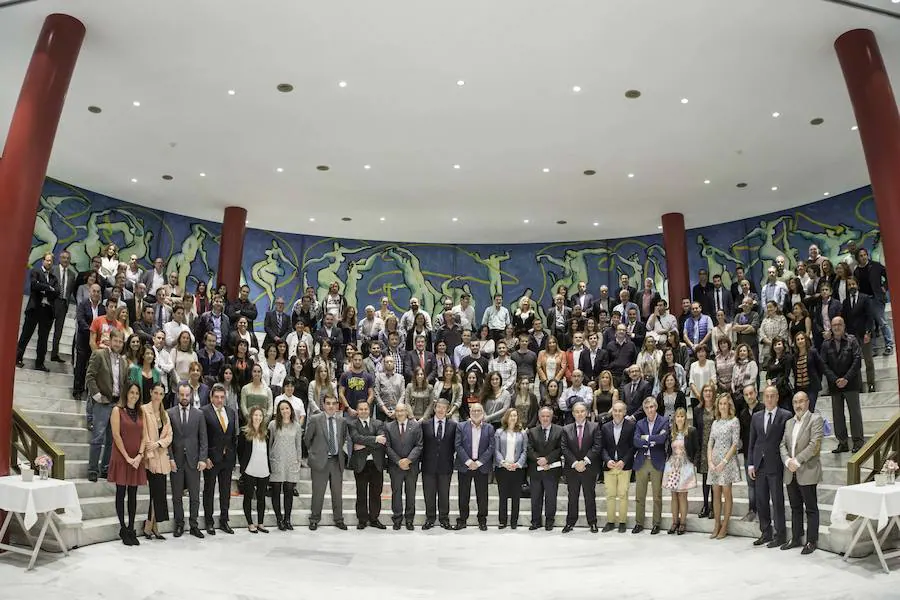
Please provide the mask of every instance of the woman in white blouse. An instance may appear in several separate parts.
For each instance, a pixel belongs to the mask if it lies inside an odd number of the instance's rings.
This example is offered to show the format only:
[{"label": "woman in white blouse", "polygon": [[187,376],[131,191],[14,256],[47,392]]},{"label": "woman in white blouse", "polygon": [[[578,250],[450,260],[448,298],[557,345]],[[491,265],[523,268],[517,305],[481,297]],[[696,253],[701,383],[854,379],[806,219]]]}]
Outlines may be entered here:
[{"label": "woman in white blouse", "polygon": [[662,359],[662,351],[656,348],[656,340],[652,335],[648,335],[644,341],[643,346],[638,355],[635,363],[645,372],[649,371],[655,378],[659,370]]},{"label": "woman in white blouse", "polygon": [[500,424],[495,434],[495,477],[498,485],[499,501],[499,509],[498,513],[499,529],[507,528],[507,507],[511,499],[511,510],[509,514],[509,522],[512,529],[516,529],[518,524],[521,492],[521,488],[525,481],[525,470],[527,454],[527,441],[520,422],[518,412],[515,408],[509,408],[503,414]]},{"label": "woman in white blouse", "polygon": [[716,311],[716,324],[712,332],[712,347],[714,352],[717,352],[720,347],[719,342],[723,339],[728,339],[731,344],[733,344],[735,340],[732,328],[732,323],[727,322],[726,316],[723,310]]},{"label": "woman in white blouse", "polygon": [[688,377],[691,394],[691,399],[692,407],[699,405],[700,391],[706,383],[716,384],[716,364],[712,361],[708,360],[706,346],[697,346],[695,350],[697,361],[691,364]]},{"label": "woman in white blouse", "polygon": [[117,246],[112,242],[105,247],[101,260],[100,275],[104,278],[108,280],[110,284],[114,284],[115,276],[117,274],[119,263]]},{"label": "woman in white blouse", "polygon": [[178,337],[175,347],[173,347],[170,353],[177,379],[177,381],[184,381],[188,379],[189,375],[190,365],[195,362],[199,362],[197,355],[193,348],[192,337],[189,331],[182,331]]},{"label": "woman in white blouse", "polygon": [[265,351],[265,357],[260,363],[262,370],[263,381],[272,389],[272,393],[276,396],[280,394],[283,383],[287,373],[283,363],[277,361],[277,348],[276,344],[270,344]]},{"label": "woman in white blouse", "polygon": [[287,335],[286,340],[288,347],[288,356],[292,358],[297,355],[298,348],[302,341],[305,345],[307,350],[314,348],[314,341],[312,335],[306,331],[304,323],[299,319],[295,324],[294,331]]},{"label": "woman in white blouse", "polygon": [[[263,525],[263,520],[265,513],[265,503],[270,475],[268,453],[268,428],[263,424],[264,418],[263,410],[259,407],[253,407],[250,411],[247,424],[243,427],[238,439],[238,446],[237,451],[243,483],[243,509],[249,531],[254,534],[258,532],[269,533]],[[256,500],[256,521],[252,519],[251,509],[254,496]]]},{"label": "woman in white blouse", "polygon": [[766,306],[766,315],[762,320],[758,333],[759,345],[759,357],[768,357],[770,353],[772,339],[779,337],[786,340],[788,336],[788,325],[785,317],[781,314],[779,306],[773,301],[769,301]]}]

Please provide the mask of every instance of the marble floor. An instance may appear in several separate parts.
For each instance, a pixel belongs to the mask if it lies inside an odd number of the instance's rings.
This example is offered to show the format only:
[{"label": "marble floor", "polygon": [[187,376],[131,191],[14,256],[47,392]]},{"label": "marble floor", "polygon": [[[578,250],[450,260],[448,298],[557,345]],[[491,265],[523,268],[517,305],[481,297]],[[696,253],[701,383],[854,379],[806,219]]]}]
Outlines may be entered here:
[{"label": "marble floor", "polygon": [[607,533],[594,535],[582,529],[563,536],[559,531],[529,533],[527,529],[481,532],[471,527],[463,532],[428,531],[341,531],[327,526],[314,533],[300,527],[293,533],[250,534],[246,531],[199,540],[189,537],[142,543],[138,548],[111,542],[75,550],[68,558],[53,554],[39,560],[35,571],[25,573],[26,557],[0,555],[0,599],[30,600],[135,599],[165,598],[199,600],[266,600],[274,598],[389,598],[532,599],[665,598],[716,599],[900,599],[900,559],[888,562],[898,572],[883,575],[874,556],[847,565],[836,555],[820,551],[805,557],[796,550],[754,548],[747,537],[713,541],[698,533],[681,536]]}]

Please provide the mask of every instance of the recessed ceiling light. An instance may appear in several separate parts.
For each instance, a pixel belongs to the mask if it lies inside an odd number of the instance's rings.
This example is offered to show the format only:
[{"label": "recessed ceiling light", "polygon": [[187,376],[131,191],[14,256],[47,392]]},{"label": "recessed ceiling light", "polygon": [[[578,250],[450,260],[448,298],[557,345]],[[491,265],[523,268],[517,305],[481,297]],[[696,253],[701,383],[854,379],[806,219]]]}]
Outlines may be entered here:
[{"label": "recessed ceiling light", "polygon": [[530,223],[529,222],[529,219],[525,219],[522,221],[526,224]]},{"label": "recessed ceiling light", "polygon": [[345,81],[341,81],[338,83],[339,87],[343,88],[347,87],[347,82]]},{"label": "recessed ceiling light", "polygon": [[277,171],[275,172],[281,173],[285,170],[284,169],[280,167],[279,167],[275,169]]},{"label": "recessed ceiling light", "polygon": [[314,217],[310,217],[309,220],[310,222],[314,222],[315,220],[315,218]]},{"label": "recessed ceiling light", "polygon": [[773,112],[772,115],[773,118],[777,118],[780,117],[781,113],[776,111],[777,112]]},{"label": "recessed ceiling light", "polygon": [[380,217],[380,221],[385,221],[385,217]]},{"label": "recessed ceiling light", "polygon": [[682,104],[687,104],[689,101],[689,99],[687,98],[682,98],[681,101]]},{"label": "recessed ceiling light", "polygon": [[453,217],[452,220],[454,222],[458,222],[458,218],[457,217]]},{"label": "recessed ceiling light", "polygon": [[629,173],[628,176],[628,178],[633,178],[635,177],[634,173]]},{"label": "recessed ceiling light", "polygon": [[93,105],[88,107],[88,111],[94,114],[98,114],[102,112],[102,108]]},{"label": "recessed ceiling light", "polygon": [[771,189],[771,191],[776,191],[778,190],[778,186],[772,186]]},{"label": "recessed ceiling light", "polygon": [[566,220],[560,220],[556,221],[556,224],[560,225],[564,225],[568,223],[567,222]]},{"label": "recessed ceiling light", "polygon": [[572,87],[572,91],[576,93],[581,92],[582,90],[581,86],[576,85]]},{"label": "recessed ceiling light", "polygon": [[594,222],[593,225],[594,226],[596,227],[599,226],[599,222]]},{"label": "recessed ceiling light", "polygon": [[315,168],[320,171],[326,171],[330,170],[330,166],[326,165],[319,165]]},{"label": "recessed ceiling light", "polygon": [[465,81],[463,80],[458,80],[456,83],[456,85],[461,87],[465,85]]},{"label": "recessed ceiling light", "polygon": [[458,164],[454,164],[453,167],[454,169],[458,170],[462,167]]},{"label": "recessed ceiling light", "polygon": [[367,164],[362,167],[366,170],[370,170],[371,169],[371,165]]},{"label": "recessed ceiling light", "polygon": [[206,173],[204,172],[202,172],[198,175],[201,177],[206,177]]},{"label": "recessed ceiling light", "polygon": [[741,189],[748,187],[748,184],[745,182],[740,182],[736,184],[737,189],[738,188],[742,188]]},{"label": "recessed ceiling light", "polygon": [[549,173],[551,169],[546,167],[542,169],[542,172],[547,173]]},{"label": "recessed ceiling light", "polygon": [[342,217],[341,220],[345,222],[353,221],[352,220],[352,218],[350,217]]},{"label": "recessed ceiling light", "polygon": [[162,175],[162,177],[163,180],[170,181],[174,179],[172,175],[166,174]]},{"label": "recessed ceiling light", "polygon": [[707,179],[708,180],[704,180],[704,184],[708,184],[707,185],[711,183],[711,181]]},{"label": "recessed ceiling light", "polygon": [[824,119],[819,117],[815,118],[813,118],[810,122],[811,125],[816,126],[820,125],[824,123]]},{"label": "recessed ceiling light", "polygon": [[586,176],[592,176],[596,174],[596,171],[592,169],[590,169],[583,171],[583,173]]},{"label": "recessed ceiling light", "polygon": [[855,125],[850,128],[852,132],[853,131],[857,131],[858,130],[858,126]]},{"label": "recessed ceiling light", "polygon": [[[830,192],[825,192],[824,191],[823,196],[829,196],[830,194]],[[900,1],[900,0],[897,0],[899,1]]]},{"label": "recessed ceiling light", "polygon": [[630,89],[632,90],[627,90],[625,93],[625,97],[629,99],[636,99],[640,97],[641,96],[641,92],[640,91],[635,89]]},{"label": "recessed ceiling light", "polygon": [[228,90],[228,95],[234,96],[236,93],[236,91],[232,89],[233,90]]},{"label": "recessed ceiling light", "polygon": [[138,101],[134,101],[133,104],[133,106],[138,107],[142,106],[140,105],[142,104]]},{"label": "recessed ceiling light", "polygon": [[293,91],[294,87],[292,84],[286,83],[281,83],[276,86],[276,88],[279,92],[284,93],[288,93],[292,91]]},{"label": "recessed ceiling light", "polygon": [[662,225],[658,225],[657,228],[658,230],[662,230],[663,228],[663,226]]},{"label": "recessed ceiling light", "polygon": [[131,181],[132,183],[136,183],[139,181],[135,178],[132,178]]}]

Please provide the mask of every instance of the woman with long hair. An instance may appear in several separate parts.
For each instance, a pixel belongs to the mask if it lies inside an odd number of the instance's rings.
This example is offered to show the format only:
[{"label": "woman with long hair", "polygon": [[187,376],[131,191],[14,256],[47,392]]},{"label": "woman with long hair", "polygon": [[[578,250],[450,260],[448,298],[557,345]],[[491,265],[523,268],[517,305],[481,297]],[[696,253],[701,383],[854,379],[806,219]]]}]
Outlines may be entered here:
[{"label": "woman with long hair", "polygon": [[223,384],[226,390],[225,406],[232,409],[236,414],[240,414],[240,397],[241,387],[238,383],[235,373],[235,367],[230,364],[225,363],[222,368],[219,377],[219,382]]},{"label": "woman with long hair", "polygon": [[263,358],[259,363],[262,369],[263,380],[271,389],[273,396],[280,394],[283,383],[287,375],[284,365],[277,360],[278,353],[276,344],[269,344],[265,349]]},{"label": "woman with long hair", "polygon": [[295,355],[291,358],[291,367],[289,370],[295,380],[302,377],[309,381],[313,380],[315,370],[312,363],[312,358],[309,353],[306,343],[301,341],[297,346]]},{"label": "woman with long hair", "polygon": [[619,393],[614,384],[614,378],[610,370],[603,370],[597,378],[597,388],[594,392],[592,405],[590,413],[599,422],[604,423],[612,418],[611,408],[619,399]]},{"label": "woman with long hair", "polygon": [[357,346],[358,342],[358,334],[357,327],[358,323],[356,306],[351,305],[346,305],[343,310],[340,321],[338,325],[342,332],[343,342],[344,346],[350,345]]},{"label": "woman with long hair", "polygon": [[677,380],[673,373],[666,373],[660,383],[660,390],[656,396],[659,416],[674,415],[678,408],[687,408],[687,402],[685,394],[678,388]]},{"label": "woman with long hair", "polygon": [[701,449],[696,428],[688,425],[686,408],[680,407],[675,410],[671,426],[671,432],[667,439],[666,449],[667,459],[663,476],[663,487],[671,491],[672,525],[668,531],[670,535],[676,533],[680,535],[685,534],[688,505],[688,492],[696,486],[696,467]]},{"label": "woman with long hair", "polygon": [[795,384],[794,392],[805,392],[809,399],[809,411],[814,413],[818,395],[821,390],[821,380],[826,368],[819,354],[813,346],[807,333],[800,331],[795,336],[795,353],[792,365],[792,371]]},{"label": "woman with long hair", "polygon": [[713,489],[713,508],[714,528],[710,539],[722,539],[726,537],[733,504],[732,485],[741,479],[737,456],[741,443],[739,422],[735,415],[735,407],[730,394],[720,394],[716,401],[715,418],[712,424],[707,451],[707,461],[709,469],[709,481]]},{"label": "woman with long hair", "polygon": [[805,305],[801,302],[793,305],[788,323],[789,327],[789,336],[788,341],[792,346],[797,334],[802,332],[805,333],[808,339],[812,339],[812,320]]},{"label": "woman with long hair", "polygon": [[675,362],[682,366],[686,373],[690,365],[691,357],[686,345],[682,342],[678,333],[674,331],[669,331],[667,335],[667,340],[666,345],[672,349],[673,351]]},{"label": "woman with long hair", "polygon": [[485,414],[484,421],[495,426],[499,425],[506,411],[510,408],[511,402],[511,397],[507,389],[503,387],[502,377],[498,371],[492,371],[487,376],[482,390],[481,401]]},{"label": "woman with long hair", "polygon": [[190,365],[199,361],[196,351],[194,350],[192,337],[190,332],[186,330],[179,334],[176,344],[170,352],[177,381],[183,381],[188,379]]},{"label": "woman with long hair", "polygon": [[310,382],[308,392],[307,413],[311,416],[320,412],[324,409],[324,398],[327,396],[337,397],[334,383],[331,379],[326,366],[322,364],[315,369],[313,381]]},{"label": "woman with long hair", "polygon": [[109,243],[104,249],[101,259],[101,264],[99,272],[101,276],[112,284],[118,271],[119,261],[117,244]]},{"label": "woman with long hair", "polygon": [[[270,478],[273,510],[275,514],[279,530],[293,530],[291,519],[294,489],[299,481],[302,452],[302,427],[296,418],[293,406],[289,400],[280,400],[276,406],[275,417],[268,425],[269,453],[271,472]],[[284,513],[282,513],[282,493]]]},{"label": "woman with long hair", "polygon": [[312,365],[314,369],[318,369],[320,366],[324,366],[328,373],[329,379],[336,385],[338,373],[338,365],[334,353],[334,349],[331,342],[327,339],[322,339],[319,345],[319,349],[317,355],[313,358]]},{"label": "woman with long hair", "polygon": [[794,305],[799,304],[804,304],[806,293],[803,285],[798,277],[791,277],[788,281],[787,285],[788,289],[781,311],[785,315],[789,315]]},{"label": "woman with long hair", "polygon": [[678,360],[676,349],[671,346],[666,345],[663,349],[657,381],[661,382],[665,375],[669,373],[674,375],[678,384],[679,389],[687,395],[688,387],[685,368]]},{"label": "woman with long hair", "polygon": [[286,340],[280,340],[274,344],[276,348],[276,362],[282,364],[286,372],[289,368],[290,364],[290,359],[288,346]]},{"label": "woman with long hair", "polygon": [[656,340],[654,336],[648,335],[645,339],[636,360],[636,363],[641,369],[643,373],[648,369],[655,379],[658,372],[662,359],[662,351],[656,348]]},{"label": "woman with long hair", "polygon": [[[141,393],[140,386],[132,382],[127,382],[119,401],[112,411],[110,418],[110,424],[113,446],[108,472],[107,480],[116,485],[115,507],[120,526],[119,536],[124,545],[139,545],[134,527],[137,505],[137,487],[148,484],[143,462],[146,443],[140,400]],[[128,515],[127,526],[125,519],[126,494]]]},{"label": "woman with long hair", "polygon": [[198,362],[190,364],[187,380],[180,383],[187,383],[191,390],[192,404],[195,408],[201,408],[209,403],[210,387],[203,381],[202,372],[202,365]]},{"label": "woman with long hair", "polygon": [[490,330],[487,325],[482,325],[478,330],[476,338],[479,342],[480,349],[482,355],[489,358],[494,356],[496,348],[495,341],[491,337]]},{"label": "woman with long hair", "polygon": [[827,258],[822,261],[820,268],[821,272],[816,284],[816,294],[820,296],[822,286],[827,285],[833,289],[833,281],[834,283],[836,273],[832,262]]},{"label": "woman with long hair", "polygon": [[85,278],[85,282],[79,286],[76,292],[76,298],[77,304],[82,304],[85,300],[89,300],[90,296],[90,287],[99,282],[99,274],[95,271],[89,271]]},{"label": "woman with long hair", "polygon": [[405,347],[408,352],[414,350],[415,340],[420,336],[425,337],[425,351],[432,351],[432,333],[427,327],[426,318],[424,312],[419,312],[415,315],[412,327],[407,332],[405,339]]},{"label": "woman with long hair", "polygon": [[[264,423],[266,419],[263,409],[258,406],[250,406],[247,422],[243,427],[238,438],[237,451],[243,485],[243,510],[250,533],[269,533],[263,525],[266,493],[270,475],[268,449],[268,429]],[[251,509],[254,496],[256,500],[256,521],[252,519]],[[261,375],[258,365],[254,369],[254,380],[258,371],[261,382]]]},{"label": "woman with long hair", "polygon": [[128,309],[126,306],[122,306],[117,309],[117,320],[121,326],[121,330],[127,339],[135,335],[130,323]]},{"label": "woman with long hair", "polygon": [[[499,529],[507,528],[508,518],[512,529],[516,529],[518,524],[521,493],[521,488],[525,481],[525,469],[527,457],[527,439],[516,408],[509,408],[504,411],[495,434],[495,477],[497,482],[499,498],[499,508],[498,513]],[[507,509],[511,499],[511,512],[507,515]]]},{"label": "woman with long hair", "polygon": [[720,309],[716,313],[716,323],[712,332],[712,347],[714,353],[718,351],[721,340],[726,339],[733,344],[735,340],[735,336],[733,330],[733,324],[727,320],[724,310]]},{"label": "woman with long hair", "polygon": [[[442,400],[447,402],[449,408],[447,414],[447,418],[456,421],[458,418],[458,413],[462,400],[462,386],[459,380],[458,373],[451,364],[447,364],[443,370],[442,376],[435,382],[432,392],[434,402]],[[434,404],[432,403],[429,413],[433,410]]]},{"label": "woman with long hair", "polygon": [[713,422],[715,421],[716,401],[716,389],[715,384],[709,383],[701,390],[701,404],[693,409],[693,425],[698,431],[698,437],[701,443],[700,461],[695,465],[698,473],[702,474],[703,505],[698,518],[712,518],[709,501],[711,488],[708,483],[709,465],[707,451]]},{"label": "woman with long hair", "polygon": [[240,340],[235,347],[235,353],[229,359],[229,363],[232,367],[237,386],[242,387],[249,382],[254,361],[249,354],[249,344],[244,340]]},{"label": "woman with long hair", "polygon": [[731,382],[731,389],[732,397],[741,399],[739,402],[743,403],[743,391],[746,386],[751,384],[756,385],[759,372],[758,366],[754,358],[752,350],[748,344],[739,344],[736,349],[735,354],[735,361],[732,373]]},{"label": "woman with long hair", "polygon": [[212,308],[207,289],[207,283],[204,281],[198,281],[195,291],[195,310],[197,315],[201,315],[211,310]]},{"label": "woman with long hair", "polygon": [[783,337],[777,336],[772,339],[769,357],[765,365],[767,384],[777,387],[779,395],[779,406],[793,414],[793,393],[790,382],[790,377],[793,370],[793,358]]},{"label": "woman with long hair", "polygon": [[832,296],[842,302],[849,297],[849,293],[847,284],[849,279],[853,274],[847,264],[843,262],[839,262],[835,267],[835,272],[832,281]]},{"label": "woman with long hair", "polygon": [[169,520],[166,489],[168,474],[172,471],[167,449],[173,438],[172,427],[163,404],[165,390],[160,382],[152,385],[150,402],[142,405],[145,444],[144,455],[144,465],[149,488],[150,499],[147,519],[142,526],[145,539],[165,540],[159,532],[158,523]]},{"label": "woman with long hair", "polygon": [[735,353],[732,349],[732,340],[729,338],[720,338],[718,342],[717,351],[715,356],[716,378],[717,388],[720,393],[731,391],[731,383],[736,359]]},{"label": "woman with long hair", "polygon": [[240,402],[241,408],[241,412],[249,422],[250,413],[254,407],[258,407],[263,411],[263,415],[267,421],[270,415],[267,413],[273,405],[273,397],[272,392],[269,386],[264,383],[261,364],[254,364],[251,373],[251,381],[242,388]]},{"label": "woman with long hair", "polygon": [[413,372],[413,376],[411,381],[406,387],[400,402],[407,405],[409,413],[409,418],[413,419],[417,421],[421,421],[432,404],[432,385],[428,383],[426,374],[421,367],[416,367]]},{"label": "woman with long hair", "polygon": [[146,345],[141,347],[138,361],[129,367],[128,380],[137,384],[141,387],[141,403],[146,405],[151,402],[152,396],[152,390],[156,384],[161,383],[161,372],[155,367],[156,355],[152,346]]},{"label": "woman with long hair", "polygon": [[518,379],[515,389],[515,394],[512,398],[512,406],[516,411],[521,420],[522,426],[525,430],[537,425],[538,400],[533,391],[533,387],[528,377],[524,376]]},{"label": "woman with long hair", "polygon": [[528,333],[532,327],[535,316],[534,310],[531,307],[531,298],[524,296],[520,299],[518,307],[513,315],[511,324],[516,338],[520,333]]},{"label": "woman with long hair", "polygon": [[462,384],[462,391],[461,395],[462,399],[459,410],[459,421],[463,422],[469,419],[469,407],[473,404],[480,402],[482,383],[479,372],[473,369],[473,370],[466,372]]},{"label": "woman with long hair", "polygon": [[537,373],[540,384],[542,396],[547,386],[550,380],[556,380],[562,389],[567,363],[566,353],[560,350],[558,341],[556,337],[551,335],[547,341],[547,346],[545,350],[541,350],[537,359]]},{"label": "woman with long hair", "polygon": [[560,404],[563,400],[562,392],[563,390],[561,383],[555,379],[549,379],[546,386],[541,388],[541,397],[539,410],[545,406],[553,409],[553,423],[562,424],[563,419]]},{"label": "woman with long hair", "polygon": [[766,306],[766,315],[762,320],[758,333],[759,341],[759,356],[762,363],[770,354],[773,339],[777,337],[784,340],[788,334],[788,326],[785,317],[781,314],[779,306],[773,301],[769,301]]},{"label": "woman with long hair", "polygon": [[140,337],[133,333],[132,335],[128,336],[123,351],[123,355],[127,360],[129,367],[136,365],[140,365],[142,361],[142,352],[143,344]]}]

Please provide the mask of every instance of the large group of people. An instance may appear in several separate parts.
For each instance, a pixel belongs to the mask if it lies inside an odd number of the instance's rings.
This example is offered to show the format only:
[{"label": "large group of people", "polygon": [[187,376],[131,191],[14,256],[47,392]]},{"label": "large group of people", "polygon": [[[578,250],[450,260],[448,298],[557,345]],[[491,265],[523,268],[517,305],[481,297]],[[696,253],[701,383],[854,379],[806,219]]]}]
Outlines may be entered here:
[{"label": "large group of people", "polygon": [[[269,499],[280,530],[293,530],[291,511],[302,468],[309,467],[313,483],[309,529],[318,528],[326,490],[330,487],[334,524],[345,530],[341,499],[343,469],[352,468],[357,484],[356,527],[386,528],[379,519],[385,471],[390,481],[393,529],[413,528],[416,488],[421,477],[426,506],[424,527],[466,528],[474,484],[479,528],[487,529],[489,483],[498,485],[500,527],[518,527],[521,497],[531,497],[531,529],[554,529],[558,486],[564,480],[569,499],[563,532],[571,531],[579,519],[582,498],[587,525],[597,533],[596,483],[605,482],[607,521],[602,530],[625,532],[629,484],[636,483],[636,534],[644,530],[648,487],[652,490],[651,534],[661,531],[663,489],[671,493],[672,535],[686,533],[688,492],[700,483],[704,492],[700,518],[714,519],[713,538],[726,537],[733,504],[732,485],[747,475],[750,507],[746,520],[760,519],[759,545],[815,549],[818,518],[815,489],[821,475],[822,418],[814,409],[824,379],[832,398],[837,452],[857,451],[864,442],[859,393],[874,390],[873,338],[884,337],[883,353],[893,352],[893,335],[884,317],[887,285],[885,270],[860,247],[836,268],[812,246],[808,258],[790,272],[780,256],[758,288],[738,266],[727,290],[721,275],[700,270],[691,298],[681,299],[681,315],[675,317],[648,277],[638,291],[623,274],[616,294],[603,285],[595,298],[580,281],[574,295],[560,285],[543,321],[527,295],[508,308],[498,293],[478,320],[470,296],[443,300],[439,314],[428,315],[415,297],[398,316],[387,298],[358,314],[335,282],[321,298],[311,286],[290,306],[280,296],[262,318],[264,337],[253,329],[260,315],[245,284],[232,300],[228,290],[199,282],[191,293],[181,287],[177,273],[165,273],[162,258],[144,272],[132,258],[121,262],[112,243],[85,273],[76,273],[64,251],[57,265],[49,254],[30,273],[31,288],[17,359],[18,367],[34,329],[39,329],[36,368],[43,370],[49,332],[55,326],[50,360],[60,360],[61,326],[70,302],[76,301],[74,398],[84,399],[91,438],[88,478],[114,481],[123,543],[138,544],[134,526],[137,486],[150,485],[151,504],[142,532],[145,538],[161,538],[157,524],[168,519],[166,477],[171,483],[176,538],[186,531],[182,496],[189,496],[188,533],[199,538],[200,477],[206,534],[233,533],[228,521],[233,472],[238,470],[248,531],[268,533],[262,519]],[[794,513],[793,539],[785,540],[784,484]],[[455,471],[459,494],[456,523],[451,523],[449,489]],[[850,410],[849,436],[844,412]]]}]

